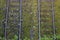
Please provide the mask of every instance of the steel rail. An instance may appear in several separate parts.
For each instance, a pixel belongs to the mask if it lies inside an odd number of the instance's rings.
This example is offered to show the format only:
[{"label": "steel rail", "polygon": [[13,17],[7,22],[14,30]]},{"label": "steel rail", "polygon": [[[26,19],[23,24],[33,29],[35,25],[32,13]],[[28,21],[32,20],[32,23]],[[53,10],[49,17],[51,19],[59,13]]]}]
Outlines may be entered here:
[{"label": "steel rail", "polygon": [[18,40],[23,40],[22,35],[22,0],[19,0],[20,9],[19,7],[20,11],[19,12],[19,23],[18,26],[19,24],[18,29]]},{"label": "steel rail", "polygon": [[38,9],[37,7],[38,11],[38,40],[41,40],[41,31],[40,33],[41,29],[40,30],[41,26],[41,0],[38,0]]},{"label": "steel rail", "polygon": [[53,33],[53,40],[56,40],[56,32],[55,21],[55,16],[54,5],[54,0],[51,0],[52,4],[52,21]]},{"label": "steel rail", "polygon": [[6,0],[6,8],[5,19],[4,24],[5,22],[4,28],[4,32],[5,40],[7,40],[7,32],[6,28],[8,27],[8,23],[9,11],[9,0]]}]

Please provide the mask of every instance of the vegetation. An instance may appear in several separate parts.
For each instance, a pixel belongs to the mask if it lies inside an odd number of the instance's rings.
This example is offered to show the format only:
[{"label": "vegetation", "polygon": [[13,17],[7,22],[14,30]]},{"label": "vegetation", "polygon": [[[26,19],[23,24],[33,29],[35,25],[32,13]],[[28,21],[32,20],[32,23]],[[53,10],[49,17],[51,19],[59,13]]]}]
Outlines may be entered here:
[{"label": "vegetation", "polygon": [[[38,38],[38,26],[37,13],[37,0],[28,0],[26,1],[24,0],[22,4],[23,4],[22,7],[23,11],[22,12],[23,17],[22,15],[23,19],[22,26],[23,30],[22,28],[23,32],[23,35],[22,36],[24,40],[30,40],[30,36],[32,35],[30,35],[32,30],[34,35],[32,36],[34,36],[33,39],[33,40],[37,40]],[[52,8],[51,7],[45,6],[44,5],[48,4],[49,5],[48,1],[47,3],[42,3],[41,8],[41,12],[42,10],[41,15],[42,15],[41,18],[42,22],[41,23],[41,34],[42,38],[40,39],[45,40],[53,40],[53,36],[52,31],[54,29],[51,28],[52,24],[52,22],[50,21],[52,21],[51,17],[51,13],[46,11]],[[12,17],[9,18],[8,26],[9,24],[9,28],[7,28],[7,36],[8,40],[17,40],[18,38],[17,33],[18,35],[17,31],[18,33],[18,27],[17,26],[18,22],[14,23],[15,22],[11,22],[14,20],[15,21],[16,20],[19,18]],[[55,4],[54,2],[55,6],[54,4],[55,12],[55,20],[56,32],[56,36],[57,40],[60,40],[60,4],[59,6],[60,0],[55,0]],[[3,22],[5,18],[5,14],[6,8],[5,10],[6,6],[6,0],[0,0],[0,40],[4,40],[4,27]],[[18,15],[20,14],[16,13],[14,13],[16,14],[12,13],[10,15],[12,14],[13,16]],[[15,8],[11,8],[10,10],[15,10]],[[13,5],[12,3],[11,5]],[[15,18],[15,20],[13,19]],[[44,12],[44,10],[45,10],[45,11]],[[48,25],[47,26],[47,24],[48,24]],[[48,28],[48,29],[47,30],[47,28]],[[52,38],[51,39],[51,37],[52,37]]]}]

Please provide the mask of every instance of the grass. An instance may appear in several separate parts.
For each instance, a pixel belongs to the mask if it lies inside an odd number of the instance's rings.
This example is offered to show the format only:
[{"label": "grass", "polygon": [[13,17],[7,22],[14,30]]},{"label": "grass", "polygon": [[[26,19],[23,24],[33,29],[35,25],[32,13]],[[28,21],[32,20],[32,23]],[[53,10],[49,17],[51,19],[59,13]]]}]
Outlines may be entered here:
[{"label": "grass", "polygon": [[[41,37],[41,40],[53,40],[53,38],[48,37],[44,36],[46,37]],[[15,34],[14,38],[10,39],[11,40],[17,40],[18,38]],[[58,35],[56,36],[57,40],[60,40],[60,35]],[[26,37],[22,39],[25,40],[31,40]],[[1,40],[4,40],[4,36],[3,38],[0,37]]]},{"label": "grass", "polygon": [[[56,0],[56,7],[55,8],[56,9],[56,15],[55,18],[57,21],[56,21],[56,25],[58,28],[57,30],[59,32],[60,31],[60,0]],[[30,19],[29,17],[31,16],[28,13],[24,14],[26,16],[24,17],[25,19],[24,20],[25,20],[25,22],[24,25],[27,25],[28,26],[27,24],[29,24],[29,21],[28,20]],[[4,6],[3,4],[4,4],[4,0],[2,1],[2,0],[0,0],[0,8],[3,8]],[[53,38],[43,37],[43,38],[41,38],[41,40],[53,40]],[[34,2],[33,0],[33,3],[32,3],[34,8],[33,8],[33,11],[35,12],[36,11],[35,5],[37,5],[35,2],[38,2],[36,1]],[[3,18],[2,16],[5,16],[2,14],[4,12],[0,11],[0,20],[2,20]],[[58,35],[56,36],[57,40],[60,40],[60,35]],[[16,40],[17,39],[17,36],[14,36],[14,38],[12,38],[12,40]],[[0,37],[1,40],[4,40],[4,37],[3,38],[2,37]],[[30,39],[26,38],[24,40],[30,40]],[[27,14],[29,17],[27,17]],[[26,29],[28,28],[26,27]],[[33,13],[36,14],[36,13]],[[27,18],[27,21],[26,21]],[[27,12],[25,11],[25,12]],[[14,9],[15,9],[15,8]],[[35,17],[35,16],[34,16]],[[34,18],[35,19],[35,18]],[[35,25],[35,24],[34,24]]]}]

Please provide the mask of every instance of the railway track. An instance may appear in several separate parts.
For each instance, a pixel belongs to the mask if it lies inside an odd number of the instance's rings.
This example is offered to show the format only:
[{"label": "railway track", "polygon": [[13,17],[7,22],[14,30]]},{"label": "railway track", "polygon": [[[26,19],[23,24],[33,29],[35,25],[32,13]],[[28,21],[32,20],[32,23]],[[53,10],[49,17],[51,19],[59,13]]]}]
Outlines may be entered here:
[{"label": "railway track", "polygon": [[[8,37],[8,35],[12,36],[12,35],[17,35],[18,38],[16,40],[24,40],[22,35],[23,35],[23,31],[22,31],[23,29],[22,29],[22,22],[23,22],[23,18],[22,18],[22,11],[23,9],[22,9],[23,6],[22,6],[22,2],[23,0],[6,0],[6,8],[5,9],[6,9],[6,13],[5,13],[5,20],[3,21],[4,24],[3,25],[4,25],[4,36],[5,36],[5,40],[10,40],[11,37]],[[54,23],[55,23],[55,17],[54,17],[55,15],[54,15],[54,0],[37,0],[37,14],[39,15],[37,17],[38,18],[38,39],[37,40],[42,40],[42,36],[44,36],[44,35],[52,34],[53,36],[52,36],[52,40],[56,40],[56,37],[55,37],[56,36],[56,28]],[[33,40],[34,36],[33,36],[34,34],[33,34],[33,27],[32,26],[30,31],[30,40]],[[13,28],[14,25],[15,29]],[[33,20],[31,19],[31,21]],[[51,25],[49,23],[51,23]],[[50,32],[48,33],[48,31]],[[23,5],[26,6],[26,5]],[[25,11],[27,12],[26,10]],[[32,15],[31,18],[32,18]],[[11,34],[8,33],[11,33]],[[49,37],[49,36],[46,36]],[[49,20],[49,19],[51,19]],[[43,26],[43,25],[45,25]],[[9,29],[11,29],[9,30]],[[44,30],[42,31],[42,30]],[[10,31],[8,32],[8,31]],[[15,31],[17,31],[15,32]],[[47,33],[45,34],[45,33]],[[13,34],[11,35],[11,34]],[[27,0],[26,1],[27,1]],[[27,4],[28,4],[28,3]],[[31,4],[32,5],[32,4]],[[31,10],[30,10],[31,11]],[[32,22],[31,22],[32,23]],[[32,25],[33,26],[33,25]],[[45,28],[45,29],[44,29]],[[51,30],[50,29],[51,29]],[[50,30],[50,31],[49,30]],[[45,40],[46,40],[46,39]]]},{"label": "railway track", "polygon": [[[6,9],[5,20],[5,24],[4,29],[5,27],[4,31],[5,35],[5,40],[9,40],[10,38],[8,36],[9,34],[7,29],[9,29],[11,26],[8,25],[13,25],[12,26],[14,25],[18,27],[14,27],[18,29],[17,31],[18,35],[18,39],[16,40],[22,40],[21,36],[22,38],[22,0],[6,0]],[[14,28],[12,27],[11,31],[12,29],[14,32]],[[16,32],[11,33],[13,32],[10,33],[14,34]],[[11,24],[9,24],[9,23],[10,23]],[[9,28],[7,28],[7,27],[8,27]]]},{"label": "railway track", "polygon": [[[39,36],[39,39],[38,40],[42,40],[42,36],[44,36],[44,35],[52,34],[53,36],[52,36],[52,40],[56,40],[56,27],[55,27],[55,15],[54,15],[54,0],[38,0],[38,28],[39,30],[38,30],[39,35],[38,36]],[[46,38],[45,40],[49,40]],[[46,37],[49,37],[49,36],[46,36]],[[51,23],[50,25],[49,23]],[[49,31],[50,28],[50,31]],[[44,28],[46,28],[44,29]],[[42,31],[42,30],[44,30]],[[43,35],[41,36],[41,35]],[[49,19],[50,19],[50,20]],[[44,25],[44,26],[43,26]],[[49,31],[49,32],[48,31]]]}]

